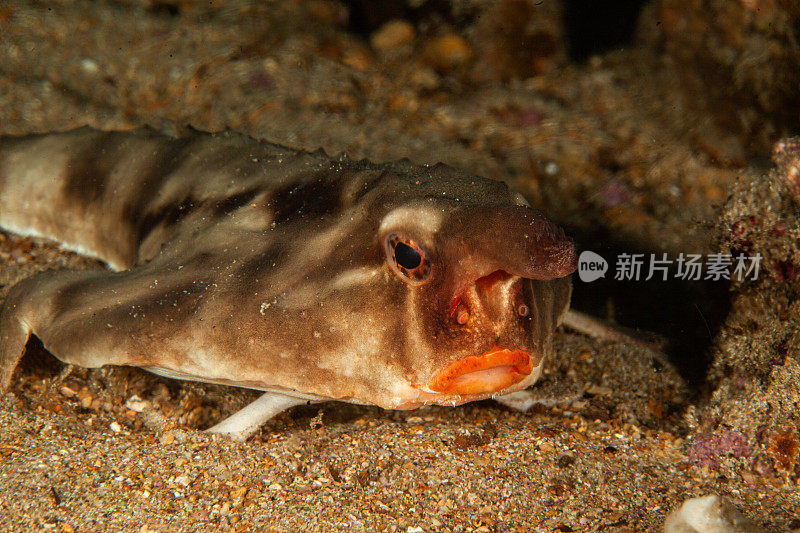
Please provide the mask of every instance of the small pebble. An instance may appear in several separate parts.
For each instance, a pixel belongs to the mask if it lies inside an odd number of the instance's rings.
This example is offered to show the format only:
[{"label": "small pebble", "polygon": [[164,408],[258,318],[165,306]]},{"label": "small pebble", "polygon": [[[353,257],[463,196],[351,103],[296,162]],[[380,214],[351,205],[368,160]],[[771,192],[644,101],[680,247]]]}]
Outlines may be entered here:
[{"label": "small pebble", "polygon": [[383,53],[389,53],[397,51],[401,48],[411,44],[415,37],[415,30],[412,24],[404,20],[392,20],[387,22],[376,31],[372,35],[370,42],[373,49]]},{"label": "small pebble", "polygon": [[94,60],[90,58],[85,58],[80,63],[81,67],[85,72],[90,73],[96,73],[99,69],[98,63]]},{"label": "small pebble", "polygon": [[93,400],[92,396],[87,394],[81,397],[79,394],[80,402],[81,406],[86,409],[88,409],[92,406]]},{"label": "small pebble", "polygon": [[706,496],[689,499],[669,515],[664,526],[664,533],[757,533],[763,531],[747,518],[727,501],[721,500],[719,496],[713,494]]},{"label": "small pebble", "polygon": [[439,70],[450,70],[466,64],[472,57],[472,48],[466,40],[455,34],[448,34],[434,39],[427,44],[425,58],[430,65]]},{"label": "small pebble", "polygon": [[125,407],[133,411],[141,413],[142,412],[149,407],[149,402],[143,400],[136,395],[132,395],[126,402]]}]

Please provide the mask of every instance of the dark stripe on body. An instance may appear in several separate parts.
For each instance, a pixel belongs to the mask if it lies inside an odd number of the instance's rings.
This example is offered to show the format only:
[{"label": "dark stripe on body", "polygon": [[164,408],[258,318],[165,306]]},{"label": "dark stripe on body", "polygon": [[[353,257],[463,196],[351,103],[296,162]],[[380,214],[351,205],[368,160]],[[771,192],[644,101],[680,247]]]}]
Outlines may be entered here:
[{"label": "dark stripe on body", "polygon": [[291,222],[306,218],[318,218],[341,211],[341,196],[342,184],[341,180],[333,180],[326,174],[311,181],[301,181],[300,177],[292,183],[285,187],[276,191],[273,196],[270,203],[274,210],[274,221],[278,224]]},{"label": "dark stripe on body", "polygon": [[101,200],[104,195],[109,176],[118,162],[121,150],[120,146],[127,137],[127,134],[115,133],[108,133],[92,137],[87,146],[69,157],[65,167],[63,194],[69,205],[75,203],[85,209]]},{"label": "dark stripe on body", "polygon": [[197,206],[196,202],[192,198],[186,197],[178,205],[171,203],[160,207],[158,211],[151,213],[146,213],[140,216],[136,229],[136,234],[139,238],[139,242],[143,241],[155,228],[163,225],[170,226],[175,225],[188,215],[194,211]]},{"label": "dark stripe on body", "polygon": [[58,321],[66,314],[72,312],[83,305],[88,294],[89,295],[96,294],[98,287],[107,287],[109,276],[115,275],[104,271],[97,271],[87,275],[85,278],[62,285],[55,290],[53,298],[51,302],[51,312],[54,321]]},{"label": "dark stripe on body", "polygon": [[[194,138],[183,138],[157,143],[153,148],[155,153],[149,157],[149,165],[137,175],[137,185],[131,192],[129,202],[122,207],[122,217],[130,224],[139,243],[156,227],[159,216],[158,212],[148,214],[146,210],[152,199],[157,197],[159,190],[170,175],[186,162],[186,155],[190,153]],[[180,216],[185,216],[185,211]],[[184,204],[184,210],[188,207]],[[167,217],[163,213],[161,217]]]},{"label": "dark stripe on body", "polygon": [[224,199],[216,201],[214,205],[214,214],[217,216],[223,216],[229,214],[246,205],[261,191],[261,188],[254,188],[235,194],[231,195]]},{"label": "dark stripe on body", "polygon": [[244,280],[258,280],[263,283],[268,281],[270,276],[275,270],[281,266],[282,262],[286,255],[287,247],[281,243],[277,242],[272,244],[269,248],[258,254],[243,261],[237,270],[238,278]]}]

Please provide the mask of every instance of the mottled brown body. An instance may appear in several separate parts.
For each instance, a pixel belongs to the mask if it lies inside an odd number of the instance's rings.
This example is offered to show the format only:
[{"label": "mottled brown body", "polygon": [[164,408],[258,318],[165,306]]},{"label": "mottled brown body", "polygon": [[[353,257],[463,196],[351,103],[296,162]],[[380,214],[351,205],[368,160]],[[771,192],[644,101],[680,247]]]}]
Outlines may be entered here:
[{"label": "mottled brown body", "polygon": [[[561,231],[537,212],[519,204],[504,184],[459,172],[443,165],[417,167],[405,161],[382,165],[293,150],[234,134],[192,133],[176,140],[148,130],[109,133],[83,129],[71,132],[0,140],[0,226],[13,232],[50,238],[108,263],[112,270],[44,273],[14,286],[0,313],[0,385],[4,390],[31,334],[36,335],[57,358],[79,366],[132,365],[177,378],[229,384],[315,399],[328,398],[400,409],[430,403],[454,404],[519,389],[535,381],[551,348],[553,330],[568,307],[575,248]],[[447,394],[426,387],[440,369],[495,347],[531,353],[533,372],[511,388],[479,394]],[[411,279],[387,246],[390,236],[421,251],[427,270],[423,281]]]}]

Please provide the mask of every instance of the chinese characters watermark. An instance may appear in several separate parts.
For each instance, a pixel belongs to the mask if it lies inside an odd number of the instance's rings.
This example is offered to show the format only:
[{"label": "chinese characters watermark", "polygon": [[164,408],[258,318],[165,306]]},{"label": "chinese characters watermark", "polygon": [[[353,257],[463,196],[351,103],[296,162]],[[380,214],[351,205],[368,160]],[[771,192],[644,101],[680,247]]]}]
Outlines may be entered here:
[{"label": "chinese characters watermark", "polygon": [[[762,256],[758,253],[753,256],[714,253],[706,255],[680,253],[677,258],[670,259],[667,254],[622,253],[617,256],[614,273],[614,279],[620,281],[642,281],[676,279],[688,281],[708,280],[712,281],[729,280],[757,280]],[[578,275],[583,282],[590,282],[605,276],[609,268],[608,262],[600,255],[591,251],[583,251],[578,260]]]}]

